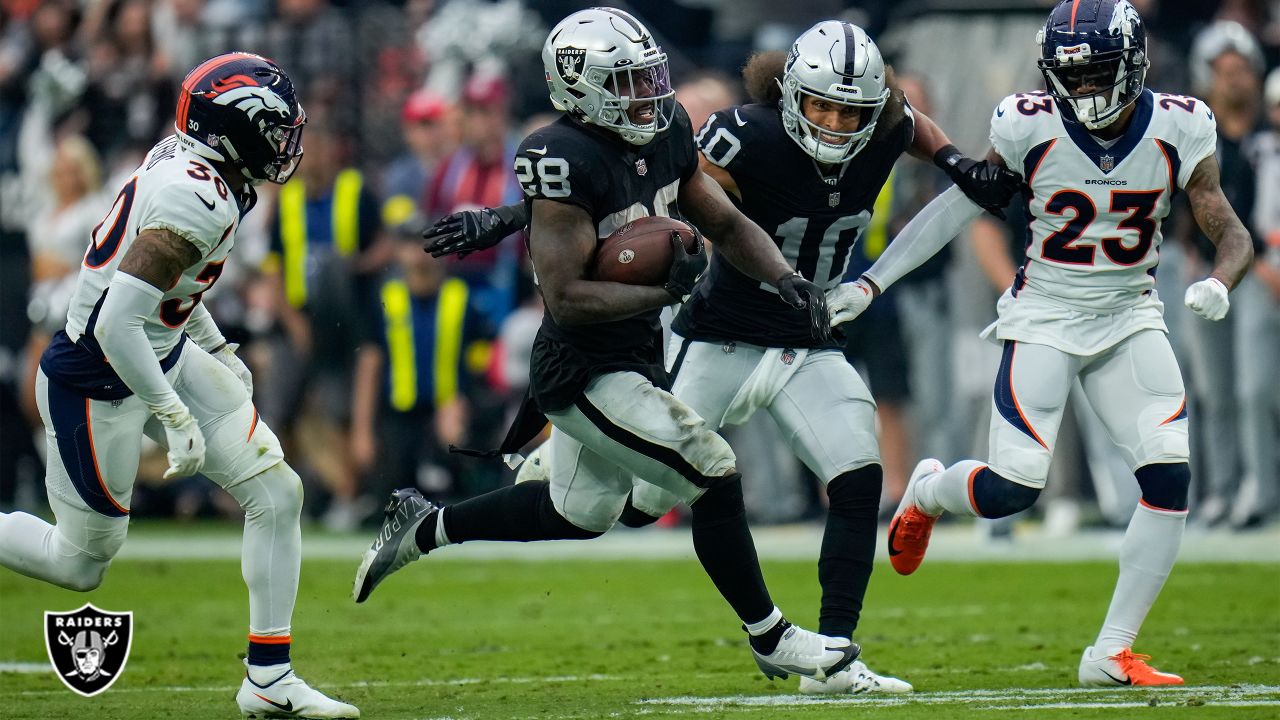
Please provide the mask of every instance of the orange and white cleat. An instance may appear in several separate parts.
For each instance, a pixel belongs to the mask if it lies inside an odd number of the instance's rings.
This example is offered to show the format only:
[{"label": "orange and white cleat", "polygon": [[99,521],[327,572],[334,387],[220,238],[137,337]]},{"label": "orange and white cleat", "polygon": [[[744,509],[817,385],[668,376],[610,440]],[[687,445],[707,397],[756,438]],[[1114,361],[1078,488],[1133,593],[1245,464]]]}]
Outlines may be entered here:
[{"label": "orange and white cleat", "polygon": [[1083,686],[1143,686],[1184,685],[1183,677],[1170,673],[1162,672],[1150,666],[1147,662],[1151,656],[1134,653],[1127,648],[1114,655],[1107,656],[1099,654],[1095,657],[1094,648],[1091,646],[1085,649],[1081,659],[1078,675],[1079,683]]},{"label": "orange and white cleat", "polygon": [[923,560],[934,524],[938,517],[926,514],[915,504],[914,489],[919,480],[929,475],[941,472],[946,468],[937,459],[925,459],[918,463],[911,476],[897,511],[890,524],[888,536],[888,554],[894,568],[900,575],[909,575],[917,569]]}]

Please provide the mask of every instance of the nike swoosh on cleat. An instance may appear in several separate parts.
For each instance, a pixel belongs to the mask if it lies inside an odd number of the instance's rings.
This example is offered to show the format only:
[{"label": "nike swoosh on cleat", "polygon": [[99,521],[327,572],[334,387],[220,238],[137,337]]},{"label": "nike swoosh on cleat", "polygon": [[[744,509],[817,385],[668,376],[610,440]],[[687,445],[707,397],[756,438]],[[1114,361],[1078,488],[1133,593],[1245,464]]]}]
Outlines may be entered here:
[{"label": "nike swoosh on cleat", "polygon": [[281,704],[271,700],[259,694],[254,693],[255,696],[267,703],[285,712],[293,713],[293,704],[291,700],[288,700],[286,704]]},{"label": "nike swoosh on cleat", "polygon": [[1111,679],[1119,685],[1126,686],[1132,685],[1132,678],[1126,678],[1121,680],[1112,675],[1104,669],[1099,668],[1098,670]]},{"label": "nike swoosh on cleat", "polygon": [[201,195],[194,191],[193,192],[210,211],[215,210],[215,204],[205,200]]},{"label": "nike swoosh on cleat", "polygon": [[545,155],[548,151],[548,147],[544,145],[543,147],[535,149],[533,148],[528,149],[527,152],[531,154],[541,155]]},{"label": "nike swoosh on cleat", "polygon": [[890,557],[896,556],[903,551],[896,549],[894,542],[899,525],[899,523],[893,523],[889,537],[888,553]]}]

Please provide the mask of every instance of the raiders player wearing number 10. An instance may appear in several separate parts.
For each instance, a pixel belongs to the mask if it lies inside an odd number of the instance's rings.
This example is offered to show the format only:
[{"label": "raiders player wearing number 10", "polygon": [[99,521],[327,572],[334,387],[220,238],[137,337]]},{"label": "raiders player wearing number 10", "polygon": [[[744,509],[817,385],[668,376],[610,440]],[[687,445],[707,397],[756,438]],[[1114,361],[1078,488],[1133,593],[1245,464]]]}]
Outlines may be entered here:
[{"label": "raiders player wearing number 10", "polygon": [[[1250,236],[1225,199],[1219,183],[1214,116],[1201,100],[1146,90],[1145,27],[1127,0],[1060,0],[1037,38],[1048,93],[1020,93],[1003,99],[991,119],[992,160],[1023,171],[1029,187],[1025,199],[1031,221],[1027,260],[998,304],[999,321],[986,331],[1005,347],[994,393],[988,462],[966,460],[947,468],[931,458],[918,464],[889,532],[891,561],[899,573],[911,574],[922,562],[934,521],[944,511],[991,518],[1007,516],[1029,507],[1043,489],[1067,395],[1077,379],[1136,476],[1142,495],[1120,547],[1120,574],[1101,632],[1079,660],[1078,679],[1082,685],[1181,685],[1183,678],[1156,670],[1131,650],[1134,640],[1173,565],[1185,526],[1190,478],[1186,402],[1181,375],[1167,338],[1161,303],[1153,288],[1163,221],[1174,193],[1186,192],[1198,224],[1218,248],[1211,276],[1190,286],[1183,301],[1194,313],[1218,321],[1229,311],[1228,291],[1240,281],[1253,258]],[[963,199],[945,193],[919,213],[859,282],[870,289],[883,289],[935,252],[978,212]]]},{"label": "raiders player wearing number 10", "polygon": [[821,679],[840,672],[856,659],[860,649],[849,638],[827,637],[790,625],[772,602],[761,573],[746,520],[736,458],[727,443],[694,410],[671,395],[662,360],[660,310],[686,296],[707,261],[701,243],[692,254],[679,245],[665,286],[639,286],[590,279],[588,273],[600,242],[629,221],[650,215],[686,216],[722,240],[717,249],[744,274],[777,290],[772,302],[817,334],[830,334],[823,290],[794,273],[770,238],[734,207],[717,184],[699,170],[688,117],[674,101],[664,53],[638,19],[613,8],[594,8],[572,14],[552,29],[541,53],[552,104],[566,115],[523,140],[514,163],[531,218],[529,248],[547,311],[531,352],[531,393],[503,449],[513,453],[551,420],[550,480],[520,483],[439,510],[412,489],[396,491],[387,507],[387,520],[357,571],[354,596],[359,603],[389,574],[443,545],[474,540],[521,541],[596,538],[614,525],[638,476],[692,505],[694,546],[702,566],[743,623],[756,664],[770,678],[795,674]]},{"label": "raiders player wearing number 10", "polygon": [[[715,112],[697,135],[704,171],[741,204],[744,214],[769,232],[785,258],[838,302],[853,288],[840,286],[852,248],[871,218],[872,206],[894,163],[905,152],[936,160],[975,201],[998,210],[1022,184],[1015,173],[963,157],[928,118],[912,111],[904,96],[894,89],[877,47],[860,27],[826,20],[800,35],[790,52],[755,55],[743,73],[757,103]],[[827,487],[830,507],[819,563],[822,598],[820,633],[851,639],[858,621],[873,562],[881,475],[871,394],[834,342],[814,337],[805,319],[779,303],[774,289],[744,274],[720,253],[720,235],[710,235],[716,246],[708,271],[676,318],[667,355],[675,396],[716,427],[744,422],[759,408],[771,413],[792,449]],[[433,252],[493,243],[509,207],[446,218],[434,233]],[[807,693],[910,692],[909,683],[875,674],[860,661],[825,681],[802,678],[799,689]],[[620,520],[631,527],[652,523],[681,499],[641,477]],[[544,445],[521,471],[522,481],[554,462],[555,449]]]}]

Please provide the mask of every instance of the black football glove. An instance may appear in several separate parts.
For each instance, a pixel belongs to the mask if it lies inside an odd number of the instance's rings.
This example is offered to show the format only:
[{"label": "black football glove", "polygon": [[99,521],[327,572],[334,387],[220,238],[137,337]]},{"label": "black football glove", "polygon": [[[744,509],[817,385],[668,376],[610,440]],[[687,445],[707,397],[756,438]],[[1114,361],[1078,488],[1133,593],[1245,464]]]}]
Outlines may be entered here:
[{"label": "black football glove", "polygon": [[493,247],[506,237],[527,225],[527,212],[521,203],[516,205],[457,212],[440,219],[424,233],[425,245],[423,249],[434,257],[455,254],[462,258],[473,252]]},{"label": "black football glove", "polygon": [[787,303],[798,310],[808,309],[810,317],[810,330],[813,337],[825,345],[833,341],[829,315],[825,292],[815,284],[807,280],[798,272],[791,272],[779,278],[775,285],[781,298]]},{"label": "black football glove", "polygon": [[695,248],[693,252],[686,251],[680,232],[672,230],[671,235],[673,258],[667,281],[662,287],[678,302],[683,301],[684,297],[690,294],[696,281],[708,265],[708,257],[701,233],[695,234]]},{"label": "black football glove", "polygon": [[1023,178],[1013,171],[985,160],[976,160],[966,157],[954,145],[947,145],[934,155],[934,161],[964,193],[968,198],[988,212],[1004,220],[1005,216],[1003,209],[1023,186]]}]

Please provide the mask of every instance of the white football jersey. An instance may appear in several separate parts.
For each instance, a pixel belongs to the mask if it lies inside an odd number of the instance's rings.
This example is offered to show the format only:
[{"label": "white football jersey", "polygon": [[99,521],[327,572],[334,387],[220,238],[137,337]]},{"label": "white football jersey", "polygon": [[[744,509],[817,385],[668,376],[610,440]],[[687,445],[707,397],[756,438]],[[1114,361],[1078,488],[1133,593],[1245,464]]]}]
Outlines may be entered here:
[{"label": "white football jersey", "polygon": [[239,203],[224,179],[211,166],[209,161],[184,149],[173,135],[156,144],[121,190],[101,223],[93,230],[68,313],[66,333],[73,343],[92,331],[101,302],[119,264],[139,232],[149,229],[165,229],[187,239],[201,252],[201,260],[183,271],[175,285],[166,291],[156,311],[145,323],[145,332],[158,357],[164,357],[178,342],[188,317],[220,275],[232,245],[241,214]]},{"label": "white football jersey", "polygon": [[1050,303],[1090,313],[1111,314],[1142,303],[1152,293],[1161,237],[1161,221],[1169,214],[1172,196],[1186,185],[1196,166],[1216,150],[1216,122],[1206,104],[1196,98],[1144,91],[1138,99],[1127,130],[1115,143],[1103,144],[1080,125],[1064,122],[1052,98],[1043,92],[1023,93],[1006,97],[995,110],[991,120],[990,142],[1008,167],[1022,174],[1032,189],[1028,216],[1030,235],[1026,260],[1009,291],[1015,298],[1024,293]]}]

